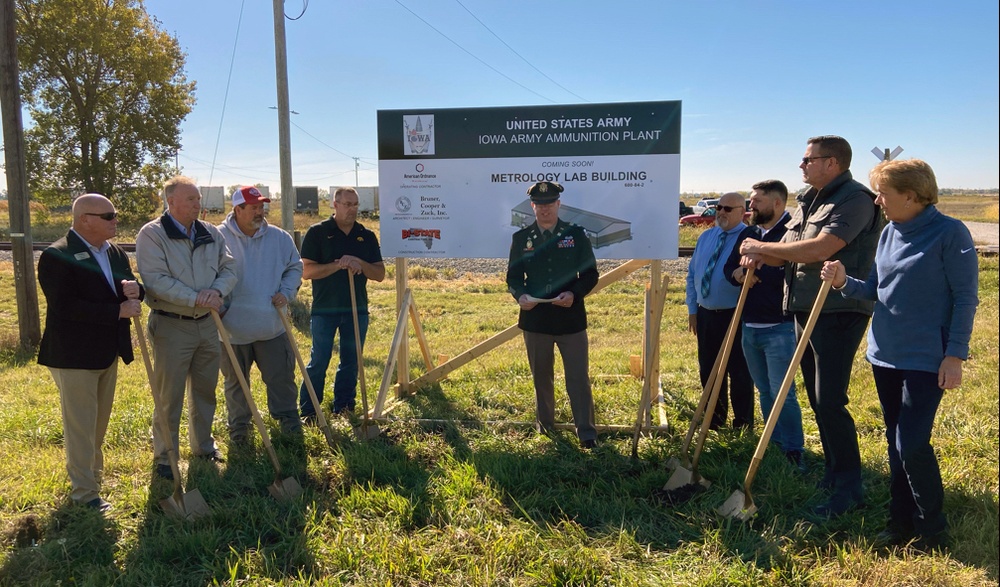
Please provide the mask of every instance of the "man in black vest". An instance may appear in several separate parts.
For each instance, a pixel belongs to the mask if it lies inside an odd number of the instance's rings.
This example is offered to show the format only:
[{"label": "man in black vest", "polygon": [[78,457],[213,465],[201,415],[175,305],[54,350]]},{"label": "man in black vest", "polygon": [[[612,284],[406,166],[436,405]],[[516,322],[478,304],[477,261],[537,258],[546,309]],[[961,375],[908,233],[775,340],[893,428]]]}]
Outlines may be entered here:
[{"label": "man in black vest", "polygon": [[506,280],[510,292],[520,307],[518,326],[522,329],[536,393],[536,427],[541,433],[554,428],[554,345],[558,347],[564,363],[566,385],[578,437],[582,446],[588,449],[595,448],[597,436],[589,374],[587,320],[584,298],[597,284],[599,277],[591,243],[582,227],[560,220],[558,216],[562,186],[553,182],[538,182],[527,189],[537,221],[513,234]]},{"label": "man in black vest", "polygon": [[117,245],[108,241],[116,235],[117,213],[112,203],[101,194],[84,194],[73,202],[73,225],[68,234],[44,250],[39,258],[38,279],[47,302],[45,331],[40,344],[38,362],[48,367],[60,392],[67,468],[71,483],[71,499],[102,512],[112,506],[100,496],[100,479],[103,468],[102,444],[109,423],[114,396],[119,356],[126,365],[133,360],[129,319],[139,315],[144,291],[135,279],[126,253]]},{"label": "man in black vest", "polygon": [[[744,240],[740,250],[749,263],[786,264],[785,311],[793,313],[800,334],[820,287],[820,270],[826,260],[841,260],[851,275],[868,275],[884,222],[874,203],[874,193],[853,178],[849,170],[852,154],[850,143],[838,136],[810,137],[801,165],[804,182],[812,187],[798,198],[798,208],[793,215],[782,242],[771,243],[750,239]],[[801,365],[810,405],[814,411],[825,456],[825,474],[819,486],[832,490],[829,500],[817,507],[813,512],[820,516],[836,517],[863,503],[860,454],[855,423],[847,408],[849,383],[854,357],[873,311],[873,303],[831,295],[826,300]]]}]

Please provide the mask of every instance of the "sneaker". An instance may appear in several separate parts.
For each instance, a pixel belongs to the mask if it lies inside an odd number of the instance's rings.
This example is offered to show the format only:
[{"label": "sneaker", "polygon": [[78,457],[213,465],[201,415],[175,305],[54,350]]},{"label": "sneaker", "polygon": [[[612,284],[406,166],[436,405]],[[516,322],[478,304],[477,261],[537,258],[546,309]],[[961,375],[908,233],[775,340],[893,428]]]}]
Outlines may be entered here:
[{"label": "sneaker", "polygon": [[860,492],[854,492],[846,490],[838,490],[831,495],[828,501],[814,508],[813,513],[816,517],[834,519],[842,515],[863,505],[863,501]]},{"label": "sneaker", "polygon": [[904,524],[893,520],[889,520],[886,525],[885,529],[880,532],[875,538],[873,543],[875,547],[884,548],[894,546],[899,546],[907,543],[913,536],[913,529],[912,524]]},{"label": "sneaker", "polygon": [[936,534],[930,535],[917,535],[913,540],[911,544],[913,548],[925,552],[947,550],[950,546],[950,537],[945,530]]},{"label": "sneaker", "polygon": [[217,463],[224,463],[225,459],[220,451],[217,449],[209,453],[198,455],[196,457],[203,460],[212,462]]},{"label": "sneaker", "polygon": [[154,471],[156,476],[162,479],[169,481],[173,481],[174,479],[173,472],[171,466],[167,464],[156,464]]},{"label": "sneaker", "polygon": [[802,451],[793,450],[785,453],[786,459],[793,465],[794,465],[798,474],[803,475],[808,474],[808,468],[804,460]]},{"label": "sneaker", "polygon": [[84,505],[101,513],[106,512],[112,509],[112,505],[100,497],[99,497],[85,503]]}]

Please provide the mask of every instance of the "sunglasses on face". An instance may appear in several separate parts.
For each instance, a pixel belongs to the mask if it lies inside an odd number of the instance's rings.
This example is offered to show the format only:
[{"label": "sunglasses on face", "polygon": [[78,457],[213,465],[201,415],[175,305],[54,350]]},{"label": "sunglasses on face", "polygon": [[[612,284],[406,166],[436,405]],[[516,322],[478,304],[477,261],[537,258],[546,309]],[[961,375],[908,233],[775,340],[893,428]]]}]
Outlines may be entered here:
[{"label": "sunglasses on face", "polygon": [[738,209],[742,209],[742,207],[730,206],[716,205],[715,208],[718,211],[724,211],[727,213],[731,212]]},{"label": "sunglasses on face", "polygon": [[118,212],[107,212],[105,213],[85,213],[85,215],[91,216],[95,216],[101,218],[102,220],[109,221],[115,220],[118,216]]}]

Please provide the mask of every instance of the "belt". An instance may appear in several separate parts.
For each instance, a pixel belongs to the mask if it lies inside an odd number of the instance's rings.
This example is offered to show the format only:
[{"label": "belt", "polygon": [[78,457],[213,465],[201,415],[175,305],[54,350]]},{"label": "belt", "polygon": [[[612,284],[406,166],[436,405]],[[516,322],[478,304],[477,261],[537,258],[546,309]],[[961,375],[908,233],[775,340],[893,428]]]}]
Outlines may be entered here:
[{"label": "belt", "polygon": [[209,314],[205,314],[201,316],[197,317],[189,316],[161,310],[155,309],[151,311],[155,314],[166,317],[171,318],[190,321],[199,321],[207,318]]},{"label": "belt", "polygon": [[698,308],[703,311],[716,314],[730,313],[734,312],[735,308],[710,309],[699,305]]}]

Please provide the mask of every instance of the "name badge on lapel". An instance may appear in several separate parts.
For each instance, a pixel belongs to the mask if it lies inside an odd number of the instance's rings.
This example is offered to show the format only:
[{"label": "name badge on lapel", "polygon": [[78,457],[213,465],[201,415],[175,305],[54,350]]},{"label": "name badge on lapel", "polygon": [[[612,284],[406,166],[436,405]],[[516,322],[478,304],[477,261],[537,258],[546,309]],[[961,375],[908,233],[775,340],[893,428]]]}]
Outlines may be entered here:
[{"label": "name badge on lapel", "polygon": [[79,252],[74,255],[75,260],[81,261],[90,258],[91,255],[87,252]]}]

